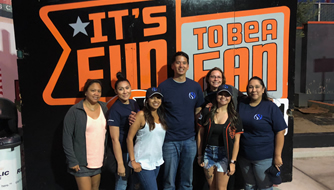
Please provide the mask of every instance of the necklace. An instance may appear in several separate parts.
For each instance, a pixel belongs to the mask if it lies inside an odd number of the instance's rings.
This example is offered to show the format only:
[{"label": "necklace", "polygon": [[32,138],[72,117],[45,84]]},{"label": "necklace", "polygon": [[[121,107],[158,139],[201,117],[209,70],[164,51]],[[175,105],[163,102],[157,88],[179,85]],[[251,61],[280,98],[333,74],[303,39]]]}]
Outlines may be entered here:
[{"label": "necklace", "polygon": [[86,104],[86,108],[87,108],[92,111],[95,111],[96,107],[95,109],[89,107],[87,102]]}]

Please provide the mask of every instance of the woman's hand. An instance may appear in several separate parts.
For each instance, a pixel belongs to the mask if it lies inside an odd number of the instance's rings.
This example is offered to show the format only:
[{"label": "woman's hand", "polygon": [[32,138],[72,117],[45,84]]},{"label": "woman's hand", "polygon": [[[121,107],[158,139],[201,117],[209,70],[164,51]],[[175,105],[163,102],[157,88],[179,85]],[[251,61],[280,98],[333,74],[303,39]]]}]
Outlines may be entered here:
[{"label": "woman's hand", "polygon": [[198,156],[197,159],[198,164],[200,167],[204,167],[204,165],[203,156]]},{"label": "woman's hand", "polygon": [[207,105],[206,103],[206,108],[210,108],[214,105],[212,103],[208,103]]},{"label": "woman's hand", "polygon": [[125,177],[126,173],[125,172],[125,168],[123,164],[118,164],[117,174],[122,177]]},{"label": "woman's hand", "polygon": [[141,171],[142,170],[141,166],[138,162],[134,161],[132,161],[131,164],[135,172],[137,172],[137,173]]},{"label": "woman's hand", "polygon": [[[280,168],[283,164],[281,156],[275,156],[274,159],[274,164],[278,171],[280,171]],[[273,184],[273,187],[278,187],[278,185],[277,184]]]},{"label": "woman's hand", "polygon": [[232,175],[235,173],[235,163],[230,163],[229,165],[229,169],[227,175],[231,176]]},{"label": "woman's hand", "polygon": [[75,166],[69,168],[76,171],[74,172],[78,172],[80,169],[79,165],[75,165]]},{"label": "woman's hand", "polygon": [[283,162],[281,156],[275,156],[274,159],[274,163],[275,167],[279,170],[277,171],[280,171],[279,166],[280,168],[283,164]]}]

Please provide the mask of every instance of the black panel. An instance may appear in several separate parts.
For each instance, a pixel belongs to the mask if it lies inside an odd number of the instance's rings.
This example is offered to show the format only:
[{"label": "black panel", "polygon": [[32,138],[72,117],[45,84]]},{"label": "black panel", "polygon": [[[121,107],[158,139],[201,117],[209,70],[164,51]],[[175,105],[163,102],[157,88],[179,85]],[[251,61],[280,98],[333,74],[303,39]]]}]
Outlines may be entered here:
[{"label": "black panel", "polygon": [[221,1],[213,0],[191,0],[193,1],[186,0],[182,0],[182,4],[181,9],[182,13],[182,17],[198,15],[202,15],[216,13],[226,12],[230,12],[235,10],[235,1],[233,0],[225,0]]},{"label": "black panel", "polygon": [[306,148],[325,147],[333,147],[334,145],[334,140],[333,142],[334,134],[334,133],[301,133],[299,134],[295,134],[293,138],[293,147],[296,148]]},{"label": "black panel", "polygon": [[281,169],[282,172],[281,173],[282,182],[288,182],[292,181],[292,175],[293,161],[292,163],[293,157],[293,139],[294,133],[293,135],[294,127],[294,122],[293,117],[290,116],[288,119],[288,132],[286,136],[285,137],[284,145],[283,149],[282,154],[283,165]]}]

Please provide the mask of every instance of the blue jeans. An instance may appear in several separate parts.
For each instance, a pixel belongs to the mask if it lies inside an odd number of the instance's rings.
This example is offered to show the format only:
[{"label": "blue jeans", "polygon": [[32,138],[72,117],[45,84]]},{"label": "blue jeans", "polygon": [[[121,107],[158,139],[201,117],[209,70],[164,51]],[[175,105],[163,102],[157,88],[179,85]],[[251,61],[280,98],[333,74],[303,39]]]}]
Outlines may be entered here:
[{"label": "blue jeans", "polygon": [[140,182],[141,188],[141,189],[146,190],[158,190],[157,183],[156,179],[158,175],[160,167],[158,167],[154,170],[146,170],[142,169],[139,173],[136,172],[134,173]]},{"label": "blue jeans", "polygon": [[267,175],[266,170],[271,167],[273,158],[255,161],[251,161],[244,158],[240,156],[238,160],[242,173],[245,183],[245,190],[258,190],[256,189],[263,190],[271,190],[273,189],[272,185],[273,185],[268,176]]},{"label": "blue jeans", "polygon": [[115,180],[115,190],[126,190],[127,186],[127,183],[128,181],[126,177],[124,177],[118,176],[116,173]]},{"label": "blue jeans", "polygon": [[[119,175],[115,174],[115,190],[136,190],[140,189],[140,187],[138,179],[133,175],[126,169],[126,175],[128,175],[128,177],[120,177]],[[124,164],[127,165],[124,167],[128,167],[127,163],[129,162],[129,157],[128,153],[122,153],[123,159]]]},{"label": "blue jeans", "polygon": [[196,155],[197,149],[195,137],[182,141],[173,141],[165,142],[163,146],[164,169],[163,178],[163,190],[175,190],[175,179],[178,171],[179,171],[180,181],[179,179],[180,184],[178,186],[177,190],[192,190],[193,168],[193,162]]}]

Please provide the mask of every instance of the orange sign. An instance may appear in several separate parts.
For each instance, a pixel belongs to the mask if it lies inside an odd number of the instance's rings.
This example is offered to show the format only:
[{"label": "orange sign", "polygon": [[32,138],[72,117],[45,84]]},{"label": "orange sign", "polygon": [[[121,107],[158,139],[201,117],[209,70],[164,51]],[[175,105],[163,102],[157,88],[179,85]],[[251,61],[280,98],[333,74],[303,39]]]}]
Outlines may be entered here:
[{"label": "orange sign", "polygon": [[239,11],[186,17],[181,17],[181,4],[179,0],[176,6],[177,14],[177,49],[186,52],[191,55],[189,60],[190,66],[186,76],[193,79],[198,82],[203,86],[203,78],[211,68],[218,67],[222,69],[226,78],[226,83],[234,86],[242,92],[245,92],[248,81],[252,76],[258,76],[264,80],[269,94],[275,98],[287,98],[288,75],[289,29],[290,12],[289,8],[284,6],[254,10]]},{"label": "orange sign", "polygon": [[[167,47],[167,40],[161,36],[167,33],[168,29],[167,5],[160,5],[137,8],[137,4],[151,2],[146,0],[97,0],[45,6],[40,9],[40,17],[63,50],[55,68],[43,92],[43,100],[50,105],[70,105],[80,101],[80,98],[68,97],[56,98],[52,96],[53,92],[66,64],[68,64],[70,54],[75,56],[77,72],[72,74],[77,77],[79,93],[87,79],[106,79],[106,76],[110,76],[111,86],[114,86],[116,73],[125,68],[126,76],[132,85],[132,89],[146,89],[153,85],[157,86],[167,78],[167,54],[175,54]],[[227,83],[233,85],[244,92],[249,77],[257,75],[265,80],[269,94],[276,98],[287,98],[289,26],[290,13],[288,7],[278,7],[261,9],[183,17],[181,15],[181,0],[175,0],[176,50],[188,53],[190,57],[189,62],[190,66],[186,76],[199,82],[203,87],[203,78],[211,68],[217,66],[224,70]],[[78,21],[70,23],[68,27],[73,27],[73,38],[77,35],[86,35],[89,46],[80,49],[71,47],[60,30],[52,20],[52,14],[64,11],[77,11],[90,9],[85,16],[76,16]],[[139,30],[132,30],[142,36],[144,40],[133,40],[129,43],[125,33],[133,27],[124,21],[130,17],[143,23],[144,27]],[[108,61],[102,63],[108,65],[107,69],[92,69],[93,60],[101,59]],[[115,9],[102,8],[122,4],[131,4],[134,6],[120,6]],[[110,102],[114,97],[101,97],[102,101]],[[105,33],[105,28],[113,28],[113,32]],[[85,27],[91,27],[90,33],[86,31]],[[156,84],[152,84],[152,78],[156,80]],[[153,51],[155,56],[151,57]]]},{"label": "orange sign", "polygon": [[[76,23],[70,24],[74,29],[74,36],[81,32],[88,35],[84,28],[92,22],[93,28],[93,36],[90,38],[91,48],[80,49],[76,50],[77,58],[78,77],[79,87],[78,91],[81,91],[84,84],[87,79],[100,79],[104,78],[105,71],[101,69],[95,70],[90,70],[90,59],[94,58],[107,56],[108,52],[110,68],[110,80],[114,86],[116,73],[121,71],[121,60],[125,58],[127,74],[126,76],[132,85],[133,90],[138,88],[137,63],[139,61],[140,73],[139,77],[140,81],[140,88],[145,89],[151,87],[151,76],[155,74],[158,85],[167,78],[167,44],[166,40],[157,38],[149,41],[143,41],[138,43],[128,43],[124,44],[125,54],[122,58],[121,49],[121,45],[110,45],[107,50],[105,46],[97,47],[95,44],[107,42],[112,38],[112,40],[121,41],[124,39],[123,32],[124,34],[122,18],[128,16],[132,16],[137,19],[140,13],[144,23],[148,25],[153,24],[157,26],[143,28],[143,33],[144,37],[154,36],[166,33],[167,27],[167,20],[166,16],[151,16],[160,13],[166,13],[166,5],[146,7],[140,10],[138,8],[118,10],[113,10],[105,12],[96,12],[88,14],[89,22],[82,22],[79,16]],[[116,0],[112,1],[106,0],[89,1],[65,4],[53,5],[43,7],[40,11],[40,17],[63,49],[62,53],[55,69],[43,93],[43,98],[46,103],[50,105],[70,105],[80,101],[80,98],[53,98],[52,94],[65,65],[72,50],[61,34],[59,30],[51,20],[49,16],[53,12],[74,10],[88,8],[111,5],[142,2],[147,0]],[[103,34],[103,28],[102,24],[104,19],[110,19],[114,20],[115,36],[110,36]],[[151,61],[150,52],[154,49],[156,57],[155,64],[156,73],[151,74]],[[109,101],[113,97],[102,97],[101,101]],[[136,58],[139,50],[139,60]]]}]

